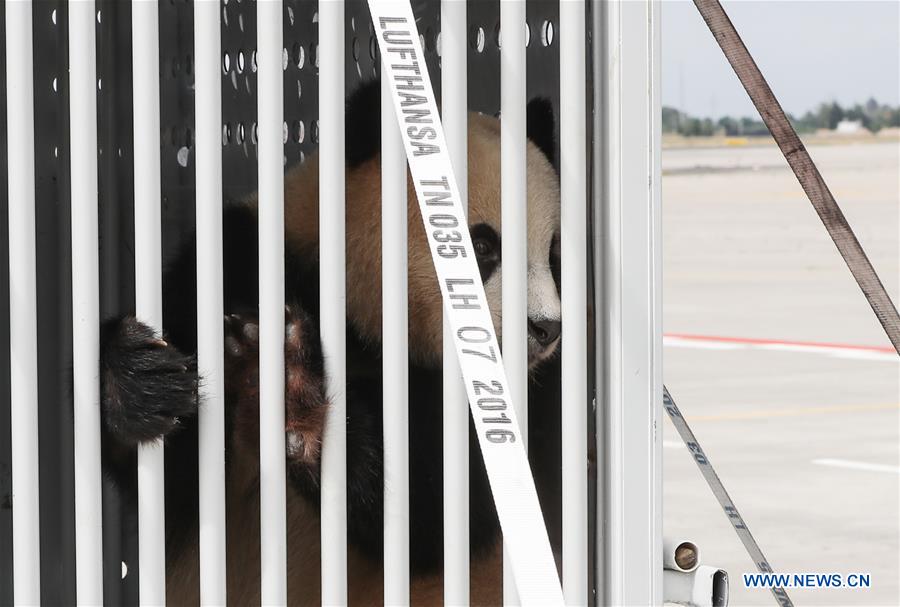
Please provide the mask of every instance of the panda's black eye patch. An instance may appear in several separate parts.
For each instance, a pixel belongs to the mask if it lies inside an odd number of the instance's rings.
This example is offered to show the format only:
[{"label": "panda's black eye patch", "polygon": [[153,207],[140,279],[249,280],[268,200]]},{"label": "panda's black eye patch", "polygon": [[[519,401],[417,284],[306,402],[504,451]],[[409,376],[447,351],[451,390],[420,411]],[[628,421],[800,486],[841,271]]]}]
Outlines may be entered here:
[{"label": "panda's black eye patch", "polygon": [[500,239],[497,233],[493,228],[486,224],[481,223],[475,225],[470,228],[470,232],[481,276],[483,282],[487,281],[499,265],[501,260],[501,254]]}]

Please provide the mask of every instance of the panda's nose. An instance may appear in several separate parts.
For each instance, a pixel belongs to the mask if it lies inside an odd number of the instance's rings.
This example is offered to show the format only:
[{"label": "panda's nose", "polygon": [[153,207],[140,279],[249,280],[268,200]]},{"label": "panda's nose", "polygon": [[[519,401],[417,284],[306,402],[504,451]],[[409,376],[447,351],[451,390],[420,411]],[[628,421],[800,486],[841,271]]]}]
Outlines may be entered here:
[{"label": "panda's nose", "polygon": [[529,327],[529,334],[542,346],[547,346],[551,344],[560,336],[561,330],[561,322],[556,320],[544,320],[534,321],[529,319],[528,325]]}]

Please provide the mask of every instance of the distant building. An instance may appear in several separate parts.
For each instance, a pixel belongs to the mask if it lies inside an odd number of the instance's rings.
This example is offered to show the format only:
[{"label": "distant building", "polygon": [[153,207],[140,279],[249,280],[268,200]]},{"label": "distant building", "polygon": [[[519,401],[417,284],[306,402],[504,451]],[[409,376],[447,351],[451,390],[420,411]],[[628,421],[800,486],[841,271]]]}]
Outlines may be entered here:
[{"label": "distant building", "polygon": [[868,132],[863,125],[861,120],[841,120],[836,126],[834,130],[836,134],[848,135],[857,134],[863,134],[863,132]]}]

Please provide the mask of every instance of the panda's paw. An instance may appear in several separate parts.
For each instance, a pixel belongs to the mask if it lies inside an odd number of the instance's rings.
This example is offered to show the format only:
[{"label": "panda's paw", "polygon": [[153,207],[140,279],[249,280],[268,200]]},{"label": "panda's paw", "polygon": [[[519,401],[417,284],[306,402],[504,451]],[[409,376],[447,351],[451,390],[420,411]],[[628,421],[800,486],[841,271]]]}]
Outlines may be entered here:
[{"label": "panda's paw", "polygon": [[285,360],[286,400],[286,447],[289,465],[297,472],[317,475],[328,402],[326,398],[322,350],[317,324],[298,306],[286,306]]},{"label": "panda's paw", "polygon": [[[322,437],[327,406],[324,389],[323,365],[320,342],[316,325],[298,305],[285,306],[285,399],[286,453],[291,471],[313,478],[317,473]],[[225,349],[226,353],[226,390],[230,399],[238,408],[235,415],[235,429],[240,435],[241,442],[252,448],[258,448],[259,358],[259,328],[257,319],[239,315],[228,315],[226,319]]]},{"label": "panda's paw", "polygon": [[131,445],[158,440],[180,426],[182,420],[196,414],[198,401],[198,381],[195,358],[184,354],[158,336],[152,328],[131,316],[105,322],[101,328],[101,385],[102,413],[107,430],[120,444]]}]

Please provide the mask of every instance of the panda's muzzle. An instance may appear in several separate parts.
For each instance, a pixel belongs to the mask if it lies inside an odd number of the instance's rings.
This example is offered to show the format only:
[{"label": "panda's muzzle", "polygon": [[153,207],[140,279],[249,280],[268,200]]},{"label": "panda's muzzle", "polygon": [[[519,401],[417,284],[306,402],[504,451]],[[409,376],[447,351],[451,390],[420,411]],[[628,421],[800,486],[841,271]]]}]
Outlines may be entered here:
[{"label": "panda's muzzle", "polygon": [[561,322],[557,320],[539,320],[537,321],[529,319],[528,324],[529,335],[541,346],[545,348],[551,345],[559,338],[561,331]]}]

